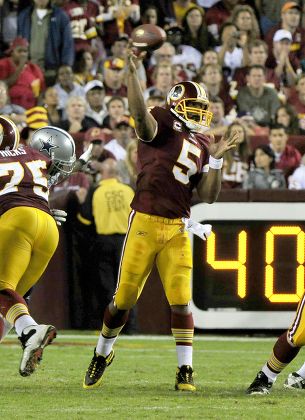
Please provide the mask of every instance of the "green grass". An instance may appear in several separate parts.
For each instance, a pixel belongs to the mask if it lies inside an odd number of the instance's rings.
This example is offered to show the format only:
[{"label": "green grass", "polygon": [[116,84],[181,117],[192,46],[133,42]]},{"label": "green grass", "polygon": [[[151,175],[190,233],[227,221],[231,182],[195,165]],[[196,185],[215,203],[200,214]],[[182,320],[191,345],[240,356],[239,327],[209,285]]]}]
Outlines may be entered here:
[{"label": "green grass", "polygon": [[303,363],[302,355],[279,377],[270,396],[246,396],[245,390],[269,355],[273,345],[274,339],[259,340],[253,339],[242,341],[199,337],[194,344],[194,366],[197,374],[195,379],[198,391],[192,394],[186,393],[178,393],[173,390],[176,361],[173,339],[168,338],[159,339],[155,337],[142,338],[121,336],[116,345],[116,359],[106,372],[103,386],[95,390],[82,390],[83,375],[90,361],[96,341],[96,336],[75,336],[61,335],[54,344],[46,349],[43,362],[35,374],[28,378],[19,377],[18,369],[21,350],[14,337],[9,337],[0,347],[1,372],[0,377],[0,420],[23,419],[73,419],[223,419],[304,419],[304,401],[305,391],[293,391],[283,389],[283,383],[288,373]]}]

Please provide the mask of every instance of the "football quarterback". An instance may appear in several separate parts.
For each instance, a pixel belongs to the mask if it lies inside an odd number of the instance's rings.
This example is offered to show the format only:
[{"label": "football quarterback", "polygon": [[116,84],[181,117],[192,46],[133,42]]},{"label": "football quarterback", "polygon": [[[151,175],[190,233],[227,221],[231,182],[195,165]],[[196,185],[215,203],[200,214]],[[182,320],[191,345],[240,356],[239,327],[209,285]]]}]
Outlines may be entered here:
[{"label": "football quarterback", "polygon": [[[168,94],[165,108],[155,107],[148,111],[145,106],[136,68],[137,58],[130,49],[128,65],[128,100],[131,114],[134,119],[136,132],[139,139],[138,154],[138,162],[140,167],[134,199],[131,204],[132,211],[122,253],[116,293],[113,300],[105,310],[102,330],[90,364],[84,377],[83,388],[90,389],[97,387],[101,382],[105,368],[111,364],[114,357],[113,344],[127,320],[128,312],[136,303],[155,262],[158,269],[166,296],[171,308],[171,329],[176,343],[177,363],[175,389],[181,391],[195,391],[192,362],[192,346],[194,330],[193,318],[189,306],[191,295],[191,288],[190,284],[192,263],[190,242],[186,228],[191,229],[196,227],[188,223],[192,190],[196,188],[202,201],[210,203],[215,201],[220,191],[222,159],[225,152],[235,147],[239,134],[234,133],[226,139],[222,139],[217,143],[205,136],[204,131],[209,128],[212,118],[207,95],[202,86],[194,82],[181,82],[172,87]],[[201,237],[206,238],[203,231]]]}]

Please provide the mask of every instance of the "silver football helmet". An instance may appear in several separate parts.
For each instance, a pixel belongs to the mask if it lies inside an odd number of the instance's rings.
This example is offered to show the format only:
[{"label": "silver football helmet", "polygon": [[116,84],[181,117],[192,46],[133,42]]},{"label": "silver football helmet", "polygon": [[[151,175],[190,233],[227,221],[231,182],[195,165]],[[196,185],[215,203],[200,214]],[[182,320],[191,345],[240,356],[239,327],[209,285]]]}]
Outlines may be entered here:
[{"label": "silver football helmet", "polygon": [[30,147],[34,148],[50,159],[51,159],[52,163],[49,169],[49,186],[62,181],[64,179],[69,176],[73,170],[76,161],[75,150],[75,144],[71,135],[65,131],[59,128],[51,126],[46,126],[35,131],[32,136],[30,143]]}]

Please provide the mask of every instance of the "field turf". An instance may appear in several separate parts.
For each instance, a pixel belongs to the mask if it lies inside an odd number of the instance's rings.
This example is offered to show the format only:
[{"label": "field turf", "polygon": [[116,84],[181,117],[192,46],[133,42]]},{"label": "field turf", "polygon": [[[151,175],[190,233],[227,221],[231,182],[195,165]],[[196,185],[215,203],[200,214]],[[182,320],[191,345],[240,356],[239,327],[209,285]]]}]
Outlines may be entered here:
[{"label": "field turf", "polygon": [[76,335],[59,334],[54,344],[46,349],[42,363],[38,370],[29,378],[22,378],[18,372],[21,350],[14,336],[8,338],[0,347],[1,372],[0,377],[0,420],[23,419],[71,420],[78,419],[129,419],[259,419],[305,419],[305,391],[284,390],[283,383],[288,373],[302,364],[303,360],[302,354],[280,376],[270,396],[246,396],[245,390],[269,355],[275,339],[236,338],[196,336],[194,347],[194,365],[198,390],[195,394],[174,392],[175,367],[176,363],[174,344],[172,337],[135,337],[121,336],[116,345],[116,357],[113,363],[106,371],[103,386],[95,390],[82,390],[82,378],[91,359],[97,336],[84,334]]}]

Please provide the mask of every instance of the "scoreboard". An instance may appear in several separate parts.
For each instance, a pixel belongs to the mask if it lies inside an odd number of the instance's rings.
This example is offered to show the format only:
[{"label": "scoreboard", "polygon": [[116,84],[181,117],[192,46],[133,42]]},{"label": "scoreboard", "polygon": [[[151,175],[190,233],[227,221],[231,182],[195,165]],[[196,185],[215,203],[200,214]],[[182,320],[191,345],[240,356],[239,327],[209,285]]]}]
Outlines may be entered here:
[{"label": "scoreboard", "polygon": [[232,203],[198,204],[192,208],[191,218],[201,223],[211,223],[213,232],[206,242],[191,234],[193,253],[192,292],[191,306],[196,329],[280,329],[287,328],[293,320],[297,305],[304,291],[305,237],[305,203]]}]

